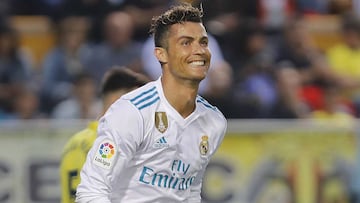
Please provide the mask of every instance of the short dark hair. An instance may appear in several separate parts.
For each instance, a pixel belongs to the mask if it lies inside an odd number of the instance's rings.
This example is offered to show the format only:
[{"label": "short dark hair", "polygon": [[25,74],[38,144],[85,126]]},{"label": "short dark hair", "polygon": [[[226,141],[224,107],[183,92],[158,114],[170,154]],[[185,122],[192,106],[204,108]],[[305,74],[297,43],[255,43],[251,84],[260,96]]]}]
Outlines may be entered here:
[{"label": "short dark hair", "polygon": [[136,88],[142,86],[148,82],[150,81],[145,75],[132,71],[132,70],[125,67],[114,67],[106,73],[103,79],[101,89],[101,95],[103,96],[109,93],[122,89],[127,89]]},{"label": "short dark hair", "polygon": [[172,7],[168,10],[159,16],[153,17],[150,32],[154,37],[155,45],[157,47],[167,47],[167,45],[165,39],[167,37],[170,26],[175,24],[187,22],[193,22],[202,23],[203,11],[190,5],[191,4],[181,4]]}]

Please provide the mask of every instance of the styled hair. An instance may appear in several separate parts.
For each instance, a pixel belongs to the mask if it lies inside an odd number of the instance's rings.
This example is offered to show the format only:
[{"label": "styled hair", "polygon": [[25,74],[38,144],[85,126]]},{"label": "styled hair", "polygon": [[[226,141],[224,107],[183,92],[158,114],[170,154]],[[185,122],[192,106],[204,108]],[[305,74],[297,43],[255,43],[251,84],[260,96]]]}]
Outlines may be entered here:
[{"label": "styled hair", "polygon": [[202,23],[203,11],[188,4],[181,4],[172,7],[168,10],[159,16],[153,17],[151,25],[150,32],[154,37],[155,47],[161,47],[166,48],[167,46],[166,38],[167,38],[170,26],[176,24],[187,22],[191,22]]},{"label": "styled hair", "polygon": [[148,82],[150,81],[146,76],[139,73],[137,73],[125,67],[114,67],[106,73],[103,79],[101,87],[101,95],[103,96],[109,93],[122,89],[129,89],[136,88],[142,86]]}]

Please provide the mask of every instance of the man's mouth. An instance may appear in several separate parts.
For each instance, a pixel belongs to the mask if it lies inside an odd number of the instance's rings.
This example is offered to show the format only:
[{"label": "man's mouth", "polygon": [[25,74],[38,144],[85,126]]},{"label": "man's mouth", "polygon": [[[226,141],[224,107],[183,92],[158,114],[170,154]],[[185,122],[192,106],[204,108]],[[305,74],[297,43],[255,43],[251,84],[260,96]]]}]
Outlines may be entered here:
[{"label": "man's mouth", "polygon": [[203,60],[199,60],[201,61],[194,61],[190,62],[190,65],[199,66],[204,66],[205,65],[205,61]]}]

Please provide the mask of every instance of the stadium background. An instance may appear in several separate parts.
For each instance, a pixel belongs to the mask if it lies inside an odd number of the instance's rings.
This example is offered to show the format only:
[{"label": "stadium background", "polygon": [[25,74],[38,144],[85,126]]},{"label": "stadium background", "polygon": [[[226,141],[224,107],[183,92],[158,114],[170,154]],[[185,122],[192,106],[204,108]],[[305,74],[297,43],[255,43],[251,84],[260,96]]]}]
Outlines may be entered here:
[{"label": "stadium background", "polygon": [[[360,134],[360,128],[356,125],[360,120],[354,120],[354,125],[338,125],[338,123],[316,122],[312,120],[272,120],[264,119],[260,120],[230,119],[228,132],[220,149],[209,165],[204,182],[203,195],[204,203],[335,203],[354,203],[360,189],[358,162],[359,156],[357,139]],[[84,128],[89,120],[1,120],[0,125],[0,203],[56,203],[60,201],[60,191],[58,166],[63,147],[68,138],[74,133]],[[10,18],[11,22],[19,32],[21,48],[32,52],[34,67],[38,67],[45,55],[56,43],[56,38],[52,23],[48,16],[40,15],[17,15]],[[329,15],[320,15],[316,16],[308,15],[305,20],[313,38],[320,49],[324,50],[340,40],[339,16]]]}]

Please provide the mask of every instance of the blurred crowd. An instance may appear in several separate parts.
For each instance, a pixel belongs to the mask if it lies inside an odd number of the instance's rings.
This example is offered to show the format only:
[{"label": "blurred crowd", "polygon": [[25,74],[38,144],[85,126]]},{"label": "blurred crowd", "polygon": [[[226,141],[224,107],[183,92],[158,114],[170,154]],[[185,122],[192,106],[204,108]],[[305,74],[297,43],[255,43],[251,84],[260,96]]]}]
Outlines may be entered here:
[{"label": "blurred crowd", "polygon": [[[208,31],[212,56],[210,71],[207,78],[201,83],[200,92],[204,98],[221,109],[227,118],[338,118],[343,120],[360,117],[360,0],[203,0],[202,2],[195,0],[194,6],[202,6],[204,13],[204,23]],[[102,77],[106,71],[113,67],[127,67],[157,80],[161,73],[160,64],[153,55],[153,42],[148,33],[151,18],[178,1],[175,0],[3,0],[0,3],[0,119],[22,119],[49,118],[66,119],[70,118],[95,119],[101,109],[99,97],[99,89]],[[45,16],[51,20],[57,43],[42,57],[40,64],[34,64],[32,54],[23,50],[19,38],[19,34],[9,19],[14,16],[40,16]],[[309,22],[317,16],[336,16],[339,20],[339,41],[325,48],[316,43],[309,29]]]}]

